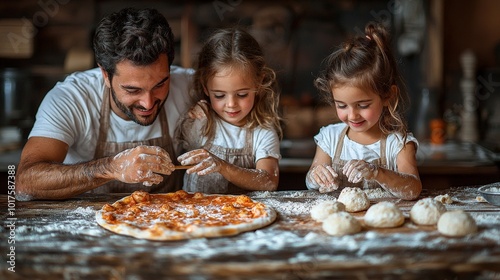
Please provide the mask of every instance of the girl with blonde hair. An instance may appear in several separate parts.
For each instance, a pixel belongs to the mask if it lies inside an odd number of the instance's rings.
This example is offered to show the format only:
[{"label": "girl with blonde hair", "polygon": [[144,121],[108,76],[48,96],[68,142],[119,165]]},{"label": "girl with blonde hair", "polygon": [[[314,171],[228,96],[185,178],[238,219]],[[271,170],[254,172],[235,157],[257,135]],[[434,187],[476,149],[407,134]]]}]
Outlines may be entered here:
[{"label": "girl with blonde hair", "polygon": [[231,28],[216,31],[205,43],[199,54],[194,80],[194,90],[200,94],[200,100],[180,125],[180,140],[188,151],[177,158],[182,165],[194,165],[186,171],[183,189],[190,192],[219,193],[239,193],[255,190],[277,190],[279,175],[278,161],[280,157],[279,142],[282,134],[278,114],[278,94],[276,90],[276,73],[266,65],[263,53],[257,41],[243,29]]}]

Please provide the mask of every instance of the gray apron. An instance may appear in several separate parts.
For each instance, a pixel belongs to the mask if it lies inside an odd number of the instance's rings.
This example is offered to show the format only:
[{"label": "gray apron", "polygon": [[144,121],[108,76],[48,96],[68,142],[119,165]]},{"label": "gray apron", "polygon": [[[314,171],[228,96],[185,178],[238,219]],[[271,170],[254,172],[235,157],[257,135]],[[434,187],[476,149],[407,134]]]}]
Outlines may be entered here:
[{"label": "gray apron", "polygon": [[[162,107],[159,114],[161,126],[162,136],[157,138],[142,141],[122,142],[107,142],[107,136],[109,128],[110,110],[110,89],[105,87],[102,106],[100,112],[100,124],[99,135],[95,152],[94,159],[98,159],[104,157],[113,156],[127,149],[133,148],[140,145],[157,146],[161,147],[168,152],[174,164],[177,164],[171,138],[169,134],[168,121]],[[130,193],[136,190],[142,190],[150,192],[169,192],[178,190],[182,185],[182,178],[183,172],[175,171],[170,175],[163,175],[163,180],[159,185],[146,186],[141,183],[132,183],[134,184],[124,183],[116,180],[107,183],[89,192],[93,193]]]},{"label": "gray apron", "polygon": [[[376,188],[380,186],[375,180],[362,180],[361,182],[355,183],[348,182],[348,178],[343,174],[342,169],[348,161],[340,159],[341,154],[344,140],[347,134],[348,127],[347,125],[341,133],[335,152],[334,156],[332,160],[332,166],[337,173],[339,177],[339,188],[350,187],[356,187],[368,189],[371,188]],[[372,160],[370,163],[380,167],[387,168],[386,157],[386,136],[384,135],[380,141],[380,158]]]},{"label": "gray apron", "polygon": [[[245,168],[255,168],[255,158],[253,154],[253,130],[245,129],[246,133],[244,147],[240,148],[228,148],[216,145],[213,144],[214,134],[208,137],[206,144],[202,147],[204,148],[216,156],[234,165]],[[224,193],[237,194],[245,193],[249,191],[240,188],[230,183],[218,172],[215,172],[210,174],[199,176],[196,174],[186,174],[185,181],[185,191],[190,192],[215,193],[226,194]]]}]

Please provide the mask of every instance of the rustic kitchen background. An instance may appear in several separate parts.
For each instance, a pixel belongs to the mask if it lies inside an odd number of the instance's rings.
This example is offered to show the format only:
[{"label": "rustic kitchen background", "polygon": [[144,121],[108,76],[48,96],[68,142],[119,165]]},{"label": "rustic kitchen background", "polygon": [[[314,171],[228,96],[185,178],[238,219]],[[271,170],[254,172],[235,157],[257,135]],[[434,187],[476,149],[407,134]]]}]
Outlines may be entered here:
[{"label": "rustic kitchen background", "polygon": [[[360,34],[368,21],[382,21],[392,30],[393,46],[400,61],[410,94],[412,105],[407,114],[410,128],[423,144],[419,157],[421,173],[425,188],[432,185],[481,184],[499,180],[500,96],[500,1],[492,0],[388,0],[255,1],[243,0],[184,1],[54,0],[0,1],[0,165],[0,170],[7,171],[7,164],[15,164],[34,119],[37,107],[47,91],[70,72],[95,67],[91,44],[94,28],[103,16],[127,6],[157,8],[168,18],[176,36],[176,64],[191,68],[204,38],[215,28],[239,25],[247,28],[263,46],[268,60],[279,75],[284,131],[281,189],[303,187],[302,181],[314,152],[312,138],[322,126],[336,121],[334,110],[319,101],[312,81],[321,68],[322,61],[334,47],[351,35]],[[431,119],[443,119],[447,142],[441,145],[429,144]],[[468,71],[473,75],[467,79],[475,86],[467,93],[461,85]]]}]

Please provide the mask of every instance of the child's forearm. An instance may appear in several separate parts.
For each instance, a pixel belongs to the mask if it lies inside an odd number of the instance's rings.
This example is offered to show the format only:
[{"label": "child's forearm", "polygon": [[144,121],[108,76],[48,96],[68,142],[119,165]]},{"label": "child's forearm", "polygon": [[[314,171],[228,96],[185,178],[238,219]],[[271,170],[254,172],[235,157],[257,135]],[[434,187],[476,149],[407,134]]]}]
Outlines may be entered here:
[{"label": "child's forearm", "polygon": [[228,181],[237,186],[243,189],[254,191],[273,191],[277,190],[278,186],[278,174],[269,174],[266,170],[258,169],[250,169],[244,168],[227,163],[226,163],[220,172]]},{"label": "child's forearm", "polygon": [[422,190],[422,185],[420,179],[416,175],[397,172],[383,168],[379,168],[378,173],[375,179],[383,188],[390,192],[395,196],[402,199],[407,200],[414,200],[418,198]]}]

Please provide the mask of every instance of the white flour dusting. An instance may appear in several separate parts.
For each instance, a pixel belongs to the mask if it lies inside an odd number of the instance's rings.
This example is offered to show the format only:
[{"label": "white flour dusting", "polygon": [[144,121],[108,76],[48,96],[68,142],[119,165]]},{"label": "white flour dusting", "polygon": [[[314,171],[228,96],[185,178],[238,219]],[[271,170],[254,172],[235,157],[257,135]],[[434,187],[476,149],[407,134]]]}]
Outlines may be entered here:
[{"label": "white flour dusting", "polygon": [[[385,198],[395,198],[391,193],[387,191],[382,188],[375,188],[373,189],[365,189],[363,190],[367,196],[371,200]],[[284,193],[283,191],[284,195],[280,195],[280,197],[288,198],[292,198],[311,197],[311,192],[297,191],[288,191]],[[252,193],[252,198],[264,198],[276,196],[273,192],[267,191],[256,191]],[[334,197],[338,196],[339,193],[322,193],[324,194],[318,192],[314,197],[317,199],[330,199]]]},{"label": "white flour dusting", "polygon": [[[95,220],[95,207],[79,207],[69,211],[43,211],[44,215],[32,215],[20,221],[16,229],[16,241],[25,248],[48,248],[84,254],[106,253],[110,245],[117,252],[146,252],[154,251],[157,256],[175,259],[194,259],[203,260],[237,255],[260,254],[265,251],[278,252],[285,249],[289,256],[288,263],[299,263],[330,261],[348,262],[352,260],[373,263],[388,263],[398,255],[392,254],[376,254],[372,252],[389,252],[394,248],[405,248],[405,252],[417,252],[421,249],[438,250],[445,250],[462,246],[465,240],[471,246],[500,246],[500,213],[499,208],[480,203],[475,200],[477,189],[461,189],[449,193],[456,203],[447,206],[447,210],[456,209],[463,209],[471,214],[480,229],[477,234],[461,238],[450,238],[442,236],[433,227],[419,227],[406,219],[404,232],[372,230],[364,228],[360,233],[338,237],[328,235],[321,229],[321,225],[310,218],[310,211],[312,206],[323,200],[332,200],[336,196],[315,192],[289,191],[277,194],[276,192],[253,192],[251,197],[272,207],[285,218],[262,229],[243,233],[234,237],[216,238],[203,238],[183,241],[167,242],[153,242],[115,234],[98,226]],[[387,194],[378,190],[369,191],[367,195],[371,198],[383,198]],[[486,210],[480,212],[474,211],[479,206]],[[408,215],[409,206],[402,210]],[[300,227],[293,227],[299,223],[305,223]]]},{"label": "white flour dusting", "polygon": [[485,226],[493,224],[500,224],[500,213],[470,213],[471,215],[475,220],[478,225],[482,225]]},{"label": "white flour dusting", "polygon": [[394,197],[391,193],[387,191],[382,188],[375,188],[373,189],[365,189],[364,191],[369,199],[371,200],[385,198],[392,198]]},{"label": "white flour dusting", "polygon": [[267,205],[270,206],[282,215],[290,216],[305,215],[309,215],[313,204],[312,201],[314,200],[308,200],[304,202],[290,201],[283,202],[275,199],[267,199],[262,201]]},{"label": "white flour dusting", "polygon": [[93,207],[79,207],[67,212],[61,212],[56,215],[61,217],[54,220],[63,221],[64,222],[56,222],[48,223],[48,219],[44,217],[40,217],[32,218],[29,225],[28,225],[21,221],[19,226],[16,229],[16,234],[18,234],[20,240],[36,240],[43,239],[57,233],[69,233],[73,235],[85,235],[98,236],[102,235],[102,231],[95,221],[95,211]]},{"label": "white flour dusting", "polygon": [[96,212],[95,211],[93,207],[79,207],[67,213],[70,215],[80,215],[84,216],[88,215],[92,215]]}]

